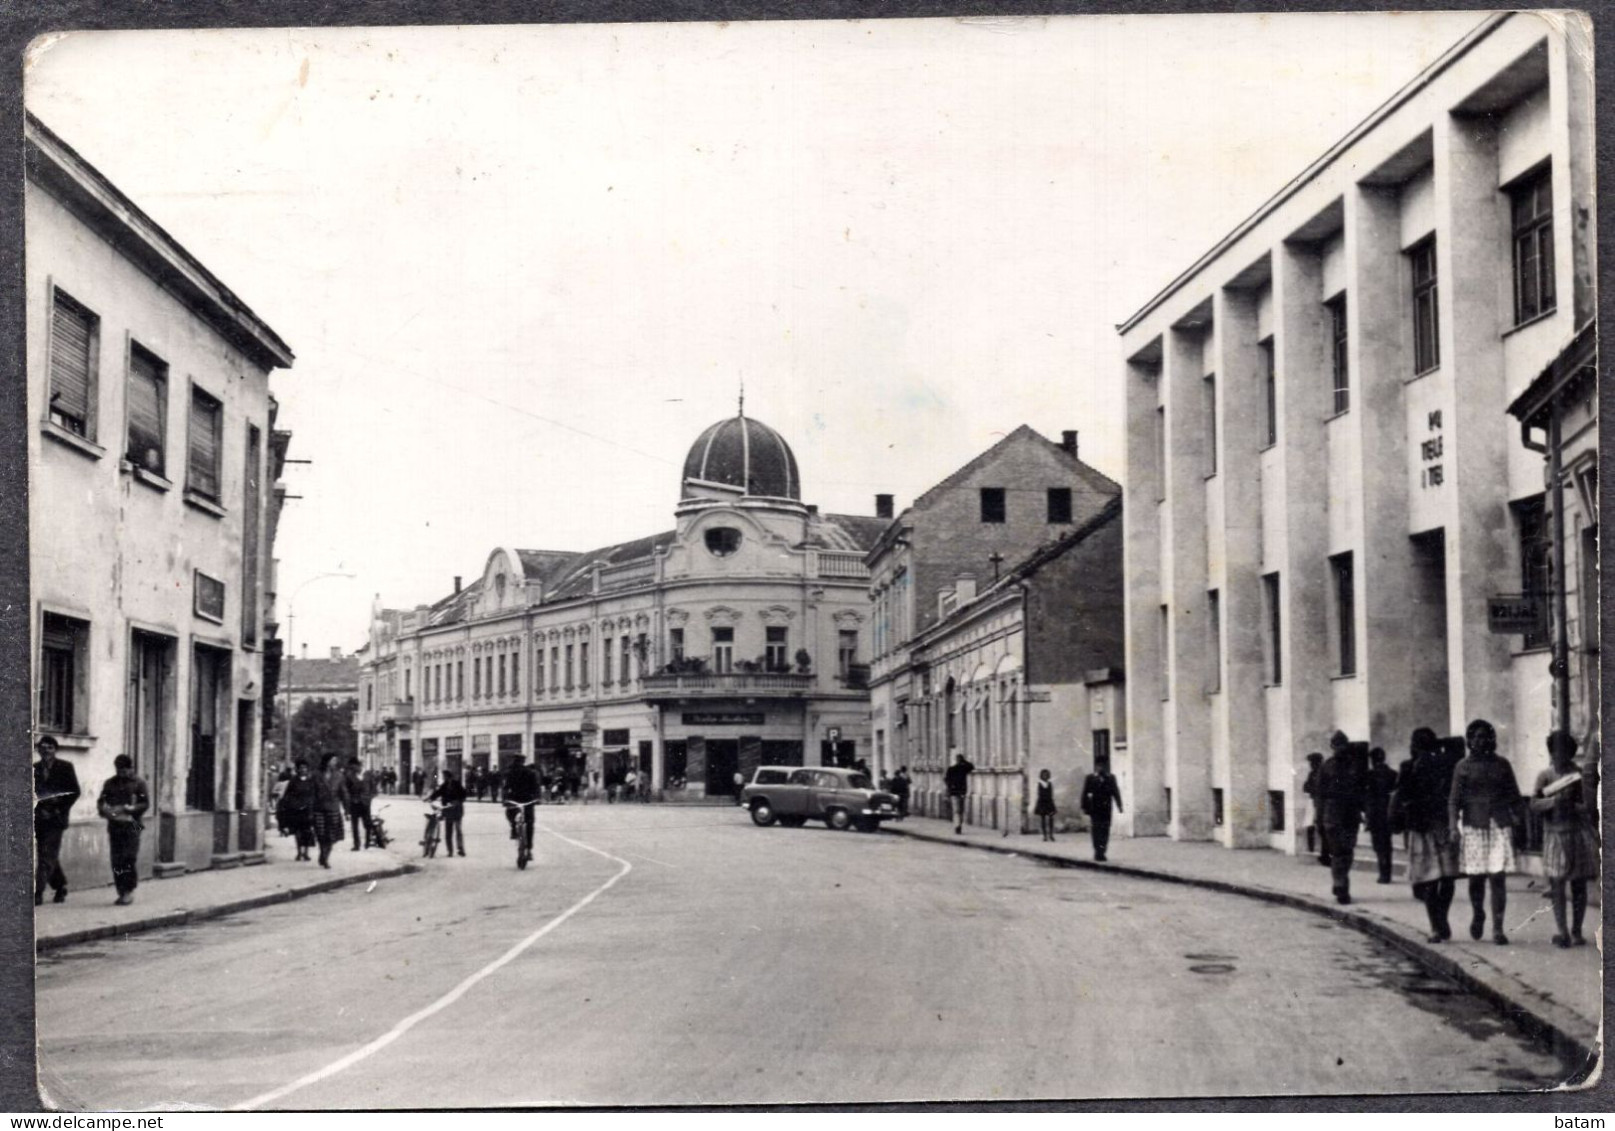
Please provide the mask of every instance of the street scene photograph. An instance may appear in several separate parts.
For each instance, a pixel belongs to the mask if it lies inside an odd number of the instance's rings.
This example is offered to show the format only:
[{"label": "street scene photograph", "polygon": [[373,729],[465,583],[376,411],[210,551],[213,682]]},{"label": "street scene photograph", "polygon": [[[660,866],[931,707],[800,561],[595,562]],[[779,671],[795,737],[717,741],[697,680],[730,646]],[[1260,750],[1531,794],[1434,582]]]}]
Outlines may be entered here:
[{"label": "street scene photograph", "polygon": [[1583,12],[1475,11],[1312,14],[1128,15],[50,32],[29,46],[23,92],[29,632],[37,1104],[55,1112],[393,1111],[1076,1103],[1081,1101],[1520,1096],[1558,1111],[1602,1076],[1597,261],[1593,24]]}]

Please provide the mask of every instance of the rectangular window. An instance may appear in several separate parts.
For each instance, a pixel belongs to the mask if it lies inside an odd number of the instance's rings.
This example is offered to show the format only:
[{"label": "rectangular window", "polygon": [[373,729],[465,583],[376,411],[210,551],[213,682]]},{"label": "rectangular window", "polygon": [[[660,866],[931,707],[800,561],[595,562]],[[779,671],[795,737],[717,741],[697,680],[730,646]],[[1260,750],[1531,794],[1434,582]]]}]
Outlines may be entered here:
[{"label": "rectangular window", "polygon": [[556,690],[562,675],[559,656],[560,656],[559,646],[552,646],[550,650],[550,681],[549,686],[552,691]]},{"label": "rectangular window", "polygon": [[1219,426],[1216,379],[1214,375],[1206,375],[1203,380],[1203,392],[1205,412],[1207,453],[1206,464],[1208,476],[1216,475],[1218,471]]},{"label": "rectangular window", "polygon": [[1111,753],[1111,732],[1108,728],[1092,730],[1092,747],[1093,757],[1096,763],[1102,760],[1109,760]]},{"label": "rectangular window", "polygon": [[1262,580],[1265,619],[1264,656],[1268,685],[1279,686],[1283,681],[1282,654],[1282,617],[1280,575],[1276,572],[1263,575]]},{"label": "rectangular window", "polygon": [[1332,363],[1334,392],[1333,411],[1337,415],[1350,409],[1350,391],[1347,316],[1347,297],[1343,294],[1325,304],[1330,316],[1332,335]]},{"label": "rectangular window", "polygon": [[1161,604],[1158,611],[1159,687],[1159,698],[1164,701],[1171,698],[1171,681],[1170,674],[1172,666],[1170,662],[1171,639],[1169,607],[1165,604]]},{"label": "rectangular window", "polygon": [[1072,520],[1072,500],[1071,489],[1066,487],[1047,488],[1047,521],[1051,524],[1069,524]]},{"label": "rectangular window", "polygon": [[1333,589],[1333,615],[1331,627],[1335,635],[1335,651],[1338,674],[1342,676],[1354,675],[1356,671],[1355,592],[1353,554],[1348,552],[1333,556],[1329,560]]},{"label": "rectangular window", "polygon": [[669,650],[670,660],[674,662],[682,661],[685,656],[685,646],[684,629],[680,627],[669,628]]},{"label": "rectangular window", "polygon": [[765,632],[766,636],[764,657],[766,671],[777,672],[788,670],[788,651],[787,628],[783,626],[767,626]]},{"label": "rectangular window", "polygon": [[579,686],[585,690],[590,686],[591,678],[590,651],[590,645],[588,641],[582,641],[579,646],[580,670]]},{"label": "rectangular window", "polygon": [[535,690],[542,695],[547,689],[544,647],[540,646],[535,648],[534,655],[534,678]]},{"label": "rectangular window", "polygon": [[1517,325],[1555,309],[1555,294],[1551,170],[1545,170],[1511,190],[1513,233],[1515,321]]},{"label": "rectangular window", "polygon": [[1005,489],[998,487],[985,487],[979,489],[980,503],[980,522],[985,523],[1004,523],[1006,519]]},{"label": "rectangular window", "polygon": [[216,398],[194,385],[191,392],[186,490],[216,503],[220,496],[220,468],[222,421],[222,403]]},{"label": "rectangular window", "polygon": [[733,662],[733,647],[734,631],[732,627],[714,627],[712,631],[712,669],[719,674],[731,671]]},{"label": "rectangular window", "polygon": [[1270,832],[1284,832],[1286,827],[1286,795],[1284,791],[1272,790],[1268,792],[1270,824]]},{"label": "rectangular window", "polygon": [[613,682],[614,673],[613,652],[614,638],[610,636],[604,636],[602,644],[602,684],[609,687]]},{"label": "rectangular window", "polygon": [[1156,502],[1164,502],[1167,496],[1167,428],[1165,405],[1158,405],[1156,410],[1154,434],[1156,485]]},{"label": "rectangular window", "polygon": [[506,656],[502,654],[497,657],[497,694],[502,697],[506,694]]},{"label": "rectangular window", "polygon": [[631,680],[630,651],[630,637],[625,634],[620,638],[619,657],[620,673],[620,684],[627,686]]},{"label": "rectangular window", "polygon": [[859,632],[855,630],[840,630],[838,634],[838,674],[844,679],[850,676],[852,668],[857,662]]},{"label": "rectangular window", "polygon": [[1220,592],[1214,589],[1208,591],[1207,598],[1209,665],[1208,691],[1216,692],[1221,690],[1222,680],[1222,667],[1221,644],[1222,625],[1220,605]]},{"label": "rectangular window", "polygon": [[1277,443],[1278,435],[1277,373],[1276,366],[1275,345],[1272,337],[1258,343],[1263,374],[1265,403],[1265,446],[1272,446]]},{"label": "rectangular window", "polygon": [[243,539],[242,546],[242,639],[245,646],[256,647],[258,640],[259,616],[262,599],[259,591],[260,557],[260,527],[262,522],[260,481],[262,461],[261,432],[257,426],[248,424],[246,434],[243,485],[242,520]]},{"label": "rectangular window", "polygon": [[464,676],[464,666],[463,661],[456,661],[456,674],[455,678],[456,686],[456,697],[459,701],[463,701],[465,697]]},{"label": "rectangular window", "polygon": [[510,674],[510,694],[519,694],[521,686],[519,671],[519,652],[513,652],[509,654]]},{"label": "rectangular window", "polygon": [[[1545,604],[1551,593],[1551,543],[1546,516],[1544,495],[1537,496],[1511,503],[1517,530],[1520,562],[1521,592]],[[1525,650],[1549,647],[1548,618],[1544,617],[1538,630],[1522,634],[1522,646]]]},{"label": "rectangular window", "polygon": [[1408,251],[1412,283],[1414,359],[1416,375],[1438,368],[1439,363],[1439,326],[1436,245],[1435,237],[1431,236]]},{"label": "rectangular window", "polygon": [[50,386],[48,404],[49,420],[74,434],[93,440],[95,436],[93,412],[96,398],[99,318],[58,288],[54,289],[52,299],[52,332],[50,344]]},{"label": "rectangular window", "polygon": [[1220,788],[1213,788],[1212,793],[1214,826],[1221,827],[1225,823],[1224,800],[1224,790]]},{"label": "rectangular window", "polygon": [[574,645],[568,643],[565,647],[565,689],[569,691],[574,688]]},{"label": "rectangular window", "polygon": [[126,458],[136,467],[160,476],[165,474],[165,429],[168,367],[163,361],[137,344],[131,343],[126,397],[127,413]]},{"label": "rectangular window", "polygon": [[89,626],[87,622],[45,612],[42,619],[39,685],[38,729],[67,735],[87,731],[88,716],[87,707]]},{"label": "rectangular window", "polygon": [[474,657],[473,662],[473,686],[472,695],[474,699],[482,697],[482,659],[479,657]]},{"label": "rectangular window", "polygon": [[409,701],[413,696],[412,679],[413,671],[412,667],[406,667],[404,670],[404,685],[405,699]]}]

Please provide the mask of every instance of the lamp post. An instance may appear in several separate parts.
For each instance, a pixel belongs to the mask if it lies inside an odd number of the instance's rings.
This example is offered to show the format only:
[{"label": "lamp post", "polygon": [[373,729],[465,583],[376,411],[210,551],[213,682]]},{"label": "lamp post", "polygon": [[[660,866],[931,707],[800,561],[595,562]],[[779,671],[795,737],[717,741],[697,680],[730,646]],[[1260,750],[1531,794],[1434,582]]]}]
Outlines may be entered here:
[{"label": "lamp post", "polygon": [[293,696],[290,664],[296,658],[294,650],[295,606],[297,598],[305,588],[318,581],[336,577],[351,579],[357,574],[344,571],[328,571],[306,579],[296,588],[288,600],[286,617],[287,625],[287,652],[285,688],[286,705],[283,718],[285,745],[285,760],[288,765],[294,764],[292,713],[292,702]]}]

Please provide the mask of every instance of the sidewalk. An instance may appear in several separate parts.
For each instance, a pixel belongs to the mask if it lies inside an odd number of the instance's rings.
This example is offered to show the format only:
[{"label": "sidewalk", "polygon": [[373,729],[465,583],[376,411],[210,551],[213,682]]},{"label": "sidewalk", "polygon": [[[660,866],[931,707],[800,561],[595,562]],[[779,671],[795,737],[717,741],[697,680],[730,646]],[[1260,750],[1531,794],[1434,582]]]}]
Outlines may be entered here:
[{"label": "sidewalk", "polygon": [[1331,894],[1329,872],[1310,857],[1290,857],[1270,849],[1232,850],[1207,842],[1179,842],[1163,837],[1111,840],[1107,863],[1094,863],[1087,833],[1060,833],[1056,842],[1043,842],[1036,833],[1023,835],[970,826],[956,836],[949,821],[914,816],[882,825],[885,832],[1038,859],[1071,867],[1193,885],[1279,903],[1332,918],[1388,942],[1491,1002],[1528,1029],[1544,1035],[1574,1062],[1594,1063],[1599,1048],[1602,995],[1601,919],[1598,906],[1590,907],[1586,926],[1589,946],[1564,950],[1551,946],[1554,925],[1543,879],[1511,875],[1506,920],[1511,945],[1501,947],[1488,941],[1472,942],[1467,933],[1470,917],[1466,882],[1460,877],[1451,915],[1457,938],[1442,944],[1427,943],[1428,921],[1422,904],[1413,899],[1408,883],[1376,884],[1374,871],[1352,873],[1352,905],[1338,905]]},{"label": "sidewalk", "polygon": [[71,890],[65,903],[53,904],[48,891],[44,905],[35,908],[36,953],[96,939],[184,924],[282,902],[352,884],[401,875],[417,870],[406,851],[415,845],[394,840],[391,848],[350,851],[348,842],[333,847],[328,870],[313,862],[296,862],[294,842],[270,832],[263,864],[220,870],[203,871],[167,879],[141,879],[132,905],[116,906],[113,886]]}]

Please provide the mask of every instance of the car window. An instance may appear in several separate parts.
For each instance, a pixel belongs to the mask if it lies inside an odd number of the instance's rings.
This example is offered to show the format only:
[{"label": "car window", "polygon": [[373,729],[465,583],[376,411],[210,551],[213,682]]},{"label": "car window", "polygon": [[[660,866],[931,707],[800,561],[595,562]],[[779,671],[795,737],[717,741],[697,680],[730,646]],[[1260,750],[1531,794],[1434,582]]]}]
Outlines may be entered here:
[{"label": "car window", "polygon": [[842,780],[838,775],[828,772],[820,771],[817,775],[816,785],[822,789],[835,789],[842,787]]},{"label": "car window", "polygon": [[862,774],[853,774],[848,776],[847,781],[848,785],[852,788],[871,790],[874,788],[869,777]]},{"label": "car window", "polygon": [[809,770],[796,770],[790,775],[789,784],[795,785],[810,786],[814,784],[815,780],[815,775],[813,771]]},{"label": "car window", "polygon": [[783,784],[788,780],[786,772],[779,770],[758,770],[753,784],[766,785]]}]

